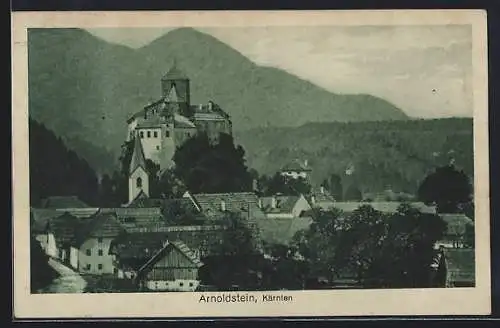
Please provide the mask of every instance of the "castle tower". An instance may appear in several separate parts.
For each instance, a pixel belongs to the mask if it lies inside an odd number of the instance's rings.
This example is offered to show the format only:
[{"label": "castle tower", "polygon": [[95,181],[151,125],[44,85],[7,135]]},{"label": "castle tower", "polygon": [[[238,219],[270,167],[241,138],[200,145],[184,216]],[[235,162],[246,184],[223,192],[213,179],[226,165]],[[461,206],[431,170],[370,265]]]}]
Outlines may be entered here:
[{"label": "castle tower", "polygon": [[188,77],[179,69],[175,60],[174,61],[173,66],[161,80],[162,94],[163,98],[172,103],[174,99],[168,99],[171,95],[171,91],[174,87],[176,93],[177,103],[179,104],[180,110],[179,114],[191,118],[190,101],[190,81]]},{"label": "castle tower", "polygon": [[128,183],[129,191],[129,204],[142,192],[144,195],[149,197],[149,177],[146,168],[146,162],[142,145],[140,137],[137,134],[134,139],[134,147],[129,170],[129,179]]}]

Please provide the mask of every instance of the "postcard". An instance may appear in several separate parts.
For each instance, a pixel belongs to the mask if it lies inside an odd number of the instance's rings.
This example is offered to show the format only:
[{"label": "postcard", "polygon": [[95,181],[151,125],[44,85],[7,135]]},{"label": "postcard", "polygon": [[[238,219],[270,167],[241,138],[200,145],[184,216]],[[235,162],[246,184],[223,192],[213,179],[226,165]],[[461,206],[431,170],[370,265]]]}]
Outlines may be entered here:
[{"label": "postcard", "polygon": [[485,315],[490,313],[490,278],[487,37],[485,12],[478,10],[365,11],[21,12],[12,13],[13,67],[13,209],[14,317],[20,319],[115,318],[306,317],[421,315]]}]

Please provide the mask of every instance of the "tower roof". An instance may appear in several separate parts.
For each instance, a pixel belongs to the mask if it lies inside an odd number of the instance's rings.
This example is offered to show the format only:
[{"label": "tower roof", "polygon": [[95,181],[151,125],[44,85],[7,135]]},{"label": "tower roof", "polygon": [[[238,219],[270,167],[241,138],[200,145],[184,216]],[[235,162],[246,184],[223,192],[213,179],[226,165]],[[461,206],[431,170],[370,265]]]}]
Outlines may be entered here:
[{"label": "tower roof", "polygon": [[167,96],[166,97],[166,102],[176,103],[179,102],[179,99],[176,87],[174,86],[176,85],[172,85],[172,86]]},{"label": "tower roof", "polygon": [[188,78],[186,74],[181,70],[177,67],[176,61],[174,59],[174,62],[172,66],[165,76],[164,75],[163,80],[187,80]]},{"label": "tower roof", "polygon": [[142,145],[140,138],[137,135],[134,139],[134,147],[132,156],[130,164],[129,173],[133,173],[138,167],[142,167],[145,171],[146,169],[146,162]]}]

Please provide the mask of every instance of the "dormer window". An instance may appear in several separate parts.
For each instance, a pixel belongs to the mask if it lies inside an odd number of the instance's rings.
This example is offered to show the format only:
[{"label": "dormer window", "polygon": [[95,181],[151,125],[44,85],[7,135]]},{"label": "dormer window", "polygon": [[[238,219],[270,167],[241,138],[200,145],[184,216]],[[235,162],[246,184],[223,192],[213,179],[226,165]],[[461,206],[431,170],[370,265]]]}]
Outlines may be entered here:
[{"label": "dormer window", "polygon": [[145,132],[141,131],[140,131],[139,135],[140,133],[140,138],[144,138],[144,133]]},{"label": "dormer window", "polygon": [[136,180],[136,187],[138,188],[142,188],[142,178],[140,177],[139,176]]}]

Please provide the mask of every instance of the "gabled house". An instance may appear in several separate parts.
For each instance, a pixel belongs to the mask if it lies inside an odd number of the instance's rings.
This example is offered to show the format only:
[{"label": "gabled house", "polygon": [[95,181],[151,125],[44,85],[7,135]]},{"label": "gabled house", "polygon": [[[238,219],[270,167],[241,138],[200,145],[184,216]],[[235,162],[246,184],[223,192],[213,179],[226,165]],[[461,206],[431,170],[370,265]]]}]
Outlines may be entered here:
[{"label": "gabled house", "polygon": [[49,233],[54,236],[56,258],[65,263],[69,264],[75,268],[78,266],[77,261],[78,256],[77,255],[72,247],[76,236],[82,225],[82,219],[80,219],[67,212],[64,213],[49,220]]},{"label": "gabled house", "polygon": [[307,161],[304,161],[303,163],[298,160],[293,160],[282,167],[280,171],[280,174],[285,177],[296,179],[300,178],[307,179],[309,175],[312,170],[309,166]]},{"label": "gabled house", "polygon": [[109,255],[114,256],[114,264],[116,269],[115,274],[116,277],[122,279],[132,279],[136,277],[139,269],[150,260],[152,256],[162,249],[168,238],[167,232],[149,231],[146,232],[138,232],[132,233],[126,232],[122,233],[110,243]]},{"label": "gabled house", "polygon": [[136,278],[140,285],[150,290],[175,291],[195,291],[200,282],[198,272],[203,265],[198,256],[185,244],[181,241],[166,241],[163,247],[151,257],[151,259],[142,266],[139,270]]},{"label": "gabled house", "polygon": [[115,212],[101,210],[90,218],[85,220],[74,239],[72,245],[73,249],[72,253],[78,258],[77,265],[79,272],[83,273],[100,275],[105,274],[111,274],[116,273],[114,265],[114,256],[109,254],[110,243],[125,230],[119,222]]},{"label": "gabled house", "polygon": [[311,210],[311,206],[307,199],[303,195],[297,196],[292,196],[276,195],[269,197],[261,197],[259,200],[259,205],[260,209],[264,212],[267,218],[290,218],[288,219],[299,217],[304,213]]}]

